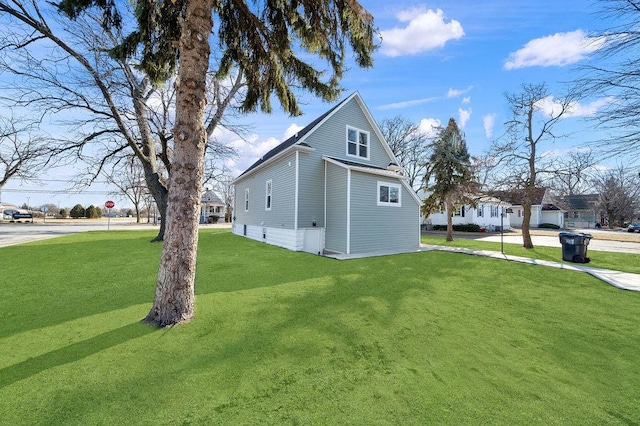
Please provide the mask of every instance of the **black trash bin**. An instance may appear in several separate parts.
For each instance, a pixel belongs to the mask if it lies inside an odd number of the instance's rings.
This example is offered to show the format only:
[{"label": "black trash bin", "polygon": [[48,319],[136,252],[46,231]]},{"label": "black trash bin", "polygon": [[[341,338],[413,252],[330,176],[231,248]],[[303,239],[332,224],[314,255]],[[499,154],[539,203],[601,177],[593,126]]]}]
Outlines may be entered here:
[{"label": "black trash bin", "polygon": [[587,247],[592,236],[592,235],[584,233],[562,232],[559,235],[560,242],[562,246],[562,258],[564,261],[568,261],[576,263],[587,263],[591,261],[587,255]]}]

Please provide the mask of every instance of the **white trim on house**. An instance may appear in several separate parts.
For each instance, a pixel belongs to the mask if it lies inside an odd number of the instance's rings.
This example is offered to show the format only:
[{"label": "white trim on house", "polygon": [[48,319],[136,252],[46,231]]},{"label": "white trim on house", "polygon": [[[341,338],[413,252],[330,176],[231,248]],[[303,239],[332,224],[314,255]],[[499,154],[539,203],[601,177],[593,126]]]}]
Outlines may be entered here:
[{"label": "white trim on house", "polygon": [[[401,207],[401,196],[402,192],[400,184],[382,181],[377,181],[377,192],[376,196],[377,202],[377,206],[382,206]],[[381,187],[388,187],[387,201],[381,201]],[[396,200],[394,203],[392,196],[392,188],[397,189]]]},{"label": "white trim on house", "polygon": [[327,227],[327,163],[325,160],[324,165],[324,219],[323,223],[325,228]]},{"label": "white trim on house", "polygon": [[240,224],[233,223],[232,228],[232,233],[236,235],[247,237],[247,238],[295,251],[302,251],[318,255],[322,254],[322,249],[325,243],[325,229],[321,227],[309,228],[302,228],[298,230],[286,229],[275,227],[268,227],[256,225]]},{"label": "white trim on house", "polygon": [[347,253],[345,254],[350,254],[351,236],[351,169],[347,169],[347,225],[346,223],[347,230],[346,241]]},{"label": "white trim on house", "polygon": [[372,127],[375,133],[378,138],[382,143],[384,149],[388,155],[393,161],[396,164],[400,164],[400,163],[388,144],[388,143],[379,128],[376,121],[371,114],[367,106],[357,91],[356,93],[355,91],[354,96]]},{"label": "white trim on house", "polygon": [[[370,159],[371,144],[370,137],[370,133],[352,126],[348,125],[346,127],[346,149],[346,156],[369,161]],[[361,135],[366,135],[366,152],[366,156],[360,156],[360,150],[361,146],[365,145],[361,143]],[[355,144],[356,154],[349,154],[349,148],[350,144]],[[349,138],[350,131],[355,132],[356,140],[352,142]]]},{"label": "white trim on house", "polygon": [[272,179],[270,179],[265,182],[265,209],[266,211],[270,211],[272,207],[273,198],[272,196],[273,188],[272,183]]},{"label": "white trim on house", "polygon": [[[297,152],[312,152],[316,149],[306,145],[301,145],[316,129],[322,125],[337,113],[343,106],[348,104],[350,100],[355,98],[373,129],[387,155],[392,159],[392,163],[399,164],[399,161],[392,151],[365,103],[358,92],[354,92],[353,94],[343,101],[339,107],[333,110],[304,135],[294,144],[275,155],[253,169],[240,176],[230,183],[235,185],[238,182],[251,175],[257,171],[287,155],[293,150]],[[369,152],[371,147],[371,140],[369,134]],[[416,199],[419,203],[420,201],[416,195]],[[411,192],[416,192],[412,188]],[[407,188],[410,188],[407,183]]]},{"label": "white trim on house", "polygon": [[296,151],[295,162],[296,160],[295,169],[295,180],[294,209],[294,230],[298,231],[298,223],[299,201],[299,151]]},{"label": "white trim on house", "polygon": [[243,174],[232,181],[231,184],[234,185],[239,181],[243,180],[257,171],[261,170],[266,166],[288,155],[293,151],[297,152],[304,152],[306,153],[315,151],[315,148],[311,147],[307,145],[300,145],[303,139],[302,139],[295,144],[285,149],[281,152],[275,155],[253,169]]},{"label": "white trim on house", "polygon": [[415,201],[420,205],[422,205],[422,200],[408,184],[405,176],[401,175],[394,171],[354,165],[348,165],[332,158],[323,155],[322,159],[327,162],[337,165],[348,170],[351,170],[369,174],[377,175],[389,178],[398,179]]}]

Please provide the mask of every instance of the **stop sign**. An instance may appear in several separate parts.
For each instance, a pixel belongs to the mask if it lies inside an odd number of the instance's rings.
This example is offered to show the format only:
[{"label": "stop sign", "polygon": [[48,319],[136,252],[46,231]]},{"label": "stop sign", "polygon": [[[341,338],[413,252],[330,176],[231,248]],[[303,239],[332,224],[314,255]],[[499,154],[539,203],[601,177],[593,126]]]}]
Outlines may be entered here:
[{"label": "stop sign", "polygon": [[105,207],[110,209],[114,207],[115,205],[115,203],[113,201],[109,200],[105,202]]}]

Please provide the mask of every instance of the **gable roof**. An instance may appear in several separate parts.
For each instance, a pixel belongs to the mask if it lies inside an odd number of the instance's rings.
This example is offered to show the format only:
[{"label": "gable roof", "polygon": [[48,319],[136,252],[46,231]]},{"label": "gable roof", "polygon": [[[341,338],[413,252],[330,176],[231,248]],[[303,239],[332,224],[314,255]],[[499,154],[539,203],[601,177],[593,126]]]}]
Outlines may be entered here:
[{"label": "gable roof", "polygon": [[297,143],[307,145],[302,141],[305,136],[329,115],[349,99],[348,99],[341,102],[326,112],[289,138],[269,151],[242,173],[237,179],[247,174],[254,169],[260,166],[283,151]]},{"label": "gable roof", "polygon": [[409,185],[405,177],[393,170],[367,164],[325,156],[321,157],[327,162],[331,163],[350,170],[382,176],[387,178],[398,179],[400,183],[404,186],[411,197],[415,200],[418,205],[422,205],[422,201],[413,189]]},{"label": "gable roof", "polygon": [[[525,194],[524,190],[520,190],[514,189],[515,190],[497,191],[490,191],[489,194],[499,199],[510,203],[513,205],[521,205]],[[532,193],[531,205],[542,205],[544,196],[546,192],[547,188],[534,188]]]},{"label": "gable roof", "polygon": [[211,190],[208,190],[203,194],[202,199],[203,202],[212,203],[224,204],[223,202],[216,193]]},{"label": "gable roof", "polygon": [[566,196],[561,198],[562,203],[566,205],[569,210],[592,210],[597,209],[597,204],[600,198],[599,194],[584,194],[580,195],[576,195]]},{"label": "gable roof", "polygon": [[312,149],[305,141],[310,134],[339,110],[350,101],[354,99],[357,101],[378,138],[382,143],[383,147],[391,159],[393,163],[398,163],[397,159],[387,144],[385,139],[369,111],[358,92],[354,92],[349,96],[310,123],[291,137],[269,151],[247,169],[234,180],[234,183],[244,177],[261,167],[270,160],[280,155],[286,151],[296,149],[296,147],[300,147]]}]

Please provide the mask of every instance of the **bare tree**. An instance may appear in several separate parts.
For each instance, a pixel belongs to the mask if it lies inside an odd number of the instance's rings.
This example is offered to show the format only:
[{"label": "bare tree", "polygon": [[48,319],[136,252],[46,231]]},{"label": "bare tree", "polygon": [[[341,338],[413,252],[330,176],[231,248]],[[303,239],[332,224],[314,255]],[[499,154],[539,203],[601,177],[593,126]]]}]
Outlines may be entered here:
[{"label": "bare tree", "polygon": [[217,174],[213,180],[213,188],[217,194],[221,196],[222,200],[225,204],[225,215],[224,219],[226,223],[232,222],[234,202],[234,186],[232,185],[233,177],[230,170],[223,164],[219,174]]},{"label": "bare tree", "polygon": [[570,94],[553,102],[553,106],[550,110],[544,111],[542,105],[544,101],[552,100],[548,90],[546,84],[523,84],[519,93],[506,93],[505,97],[510,107],[512,115],[511,120],[505,123],[506,130],[504,135],[492,144],[491,150],[497,159],[504,177],[501,183],[502,189],[515,190],[520,190],[522,194],[521,201],[524,213],[522,224],[523,247],[528,248],[533,248],[530,232],[531,207],[533,197],[537,184],[539,169],[542,163],[541,148],[544,143],[554,141],[557,137],[553,132],[553,128],[567,112],[572,104],[573,98]]},{"label": "bare tree", "polygon": [[608,170],[597,174],[594,178],[593,184],[600,195],[599,206],[606,214],[608,220],[609,228],[614,228],[616,223],[621,227],[626,220],[632,219],[637,215],[640,209],[640,175],[635,171],[630,171],[623,166],[618,166],[617,168]]},{"label": "bare tree", "polygon": [[555,158],[546,172],[550,177],[550,187],[558,197],[562,197],[585,193],[590,187],[591,173],[597,162],[594,152],[590,149],[586,150],[577,150],[571,151],[568,155]]},{"label": "bare tree", "polygon": [[[590,35],[596,51],[589,64],[581,68],[582,74],[578,81],[583,96],[603,97],[607,104],[593,118],[597,127],[609,135],[597,143],[607,147],[606,152],[612,155],[619,155],[628,150],[636,150],[640,142],[640,124],[638,120],[640,113],[640,52],[638,48],[640,41],[640,0],[599,0],[595,3],[600,4],[599,17],[605,28]],[[625,156],[625,161],[637,162],[638,156]]]},{"label": "bare tree", "polygon": [[396,116],[389,119],[384,119],[378,123],[378,126],[400,164],[398,164],[404,168],[408,178],[409,185],[417,191],[422,187],[423,177],[425,172],[430,151],[429,136],[420,129],[419,125],[411,122],[407,119],[400,116]]},{"label": "bare tree", "polygon": [[136,222],[140,223],[141,208],[151,197],[144,178],[144,171],[142,167],[135,157],[131,156],[120,163],[118,163],[112,168],[110,173],[103,172],[107,182],[118,188],[120,194],[124,195],[132,203],[134,207],[136,218]]},{"label": "bare tree", "polygon": [[[75,16],[75,21],[58,14],[54,4],[32,0],[18,1],[0,0],[0,35],[5,42],[0,48],[0,69],[17,77],[2,87],[2,96],[6,101],[41,112],[58,125],[65,137],[55,145],[54,155],[76,165],[79,160],[87,164],[86,170],[78,174],[91,177],[86,184],[92,183],[106,168],[133,154],[142,166],[147,187],[152,195],[162,216],[166,215],[169,182],[174,158],[175,98],[175,80],[171,79],[159,85],[139,70],[143,53],[134,53],[128,57],[113,55],[114,49],[126,42],[126,36],[116,27],[104,25],[103,16],[88,13]],[[243,100],[244,79],[242,73],[230,71],[223,76],[217,77],[214,72],[208,73],[205,109],[205,142],[209,142],[216,127],[225,125],[224,114]],[[124,20],[135,21],[134,10],[123,1],[119,12]],[[225,150],[217,143],[204,143],[214,152]],[[155,241],[163,240],[165,232],[164,220]]]},{"label": "bare tree", "polygon": [[20,119],[12,116],[7,118],[0,117],[0,201],[3,186],[11,179],[16,178],[24,180],[34,179],[41,170],[50,160],[50,151],[45,143],[45,139],[41,136],[34,134],[36,123],[25,119]]}]

